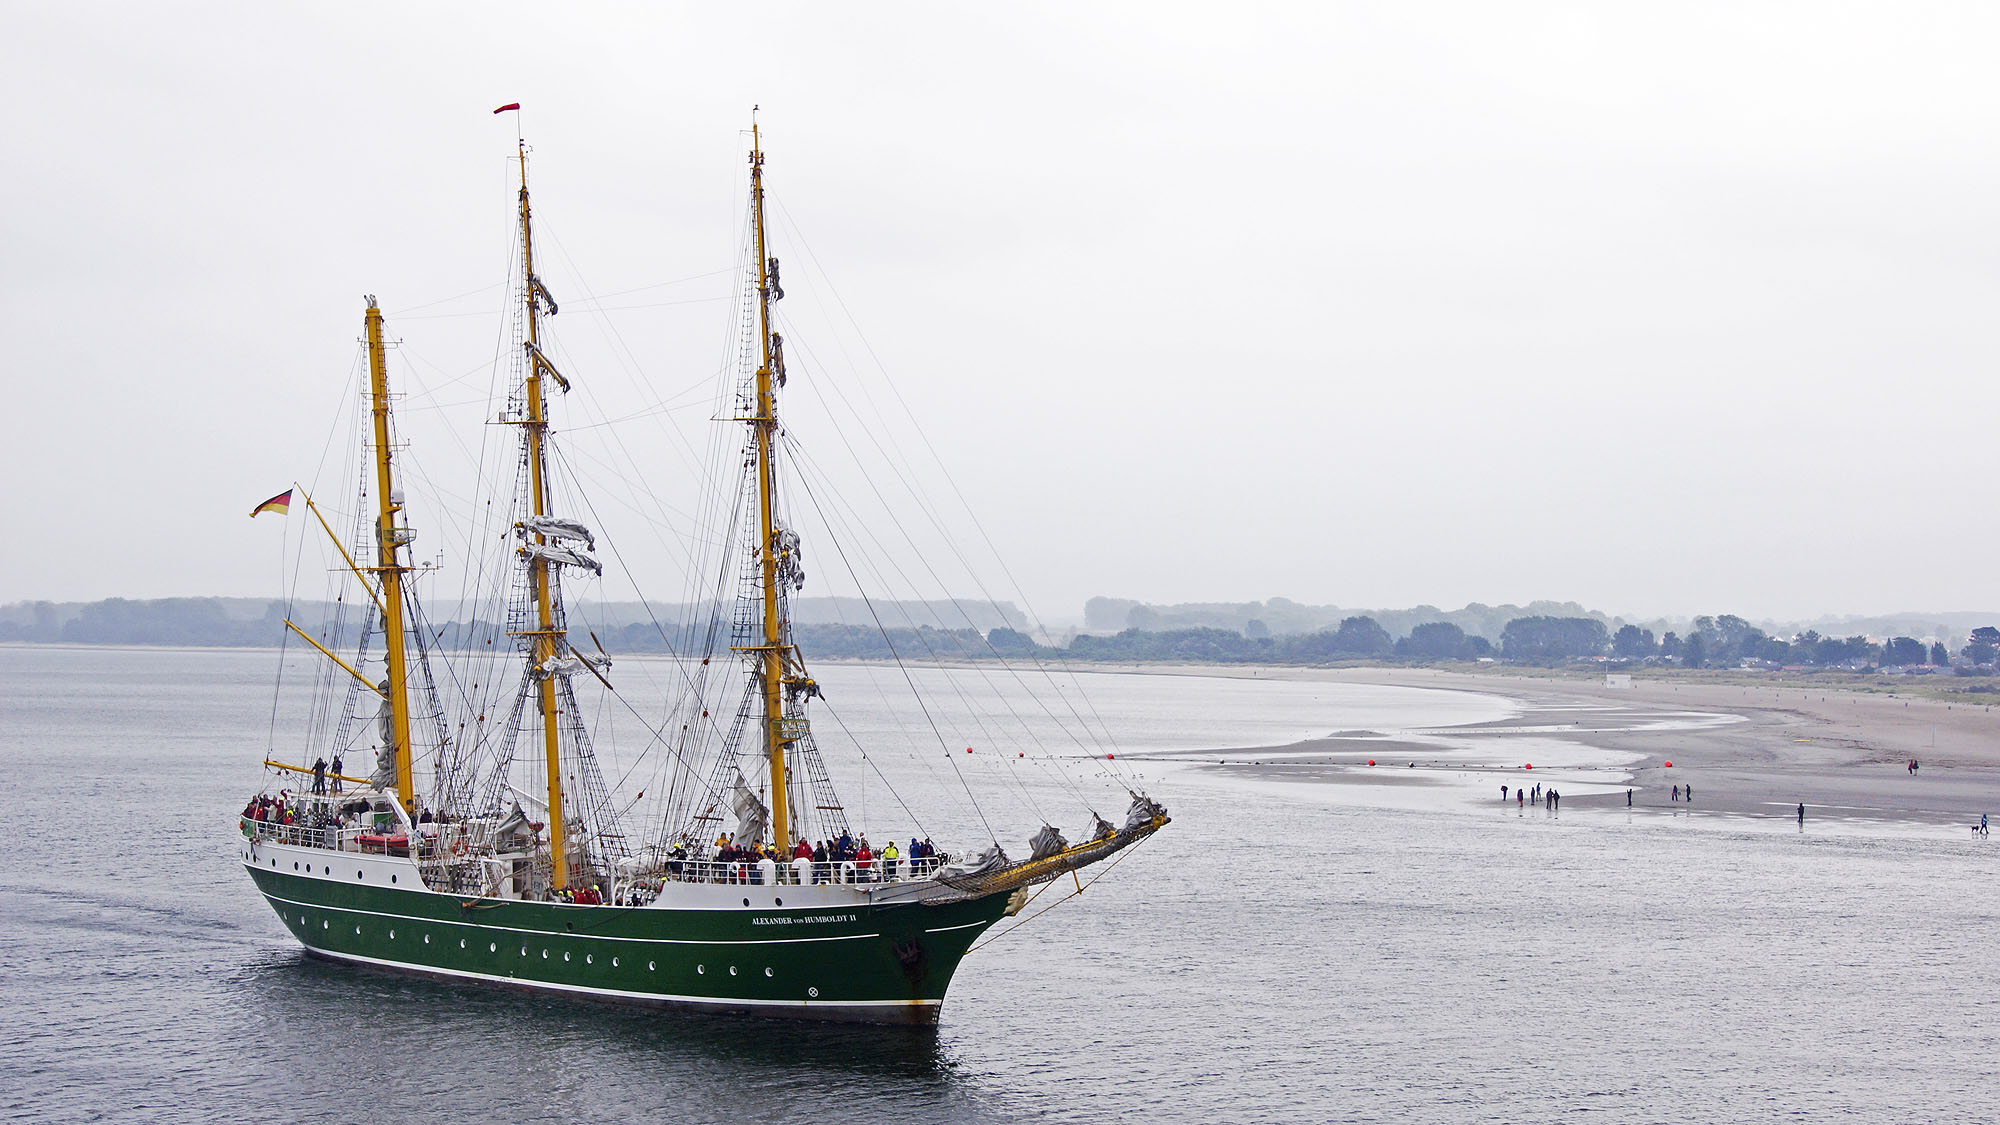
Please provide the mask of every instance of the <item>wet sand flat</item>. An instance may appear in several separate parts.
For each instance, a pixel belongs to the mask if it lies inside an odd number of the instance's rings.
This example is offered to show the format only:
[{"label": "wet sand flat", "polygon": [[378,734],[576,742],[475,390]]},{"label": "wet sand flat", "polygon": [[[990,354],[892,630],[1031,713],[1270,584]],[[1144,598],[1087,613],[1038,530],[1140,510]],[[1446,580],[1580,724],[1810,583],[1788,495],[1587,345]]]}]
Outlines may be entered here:
[{"label": "wet sand flat", "polygon": [[[1918,822],[1969,829],[1983,813],[2000,814],[2000,713],[1986,706],[1834,689],[1647,680],[1639,674],[1630,688],[1606,687],[1601,678],[1576,679],[1387,668],[1330,669],[1210,667],[1143,671],[1388,685],[1479,692],[1506,697],[1522,705],[1520,713],[1498,721],[1437,729],[1455,743],[1482,747],[1484,762],[1427,760],[1425,742],[1352,731],[1283,747],[1230,752],[1230,771],[1254,771],[1274,780],[1311,780],[1334,784],[1407,784],[1428,770],[1483,771],[1491,777],[1496,804],[1499,785],[1541,781],[1509,756],[1510,740],[1547,749],[1551,741],[1633,755],[1627,767],[1589,766],[1568,776],[1597,776],[1616,784],[1583,786],[1563,800],[1564,808],[1623,808],[1629,786],[1633,807],[1792,820],[1802,802],[1810,819],[1831,817]],[[1693,786],[1693,802],[1674,800],[1674,787]],[[1380,764],[1373,770],[1361,768],[1371,756]]]}]

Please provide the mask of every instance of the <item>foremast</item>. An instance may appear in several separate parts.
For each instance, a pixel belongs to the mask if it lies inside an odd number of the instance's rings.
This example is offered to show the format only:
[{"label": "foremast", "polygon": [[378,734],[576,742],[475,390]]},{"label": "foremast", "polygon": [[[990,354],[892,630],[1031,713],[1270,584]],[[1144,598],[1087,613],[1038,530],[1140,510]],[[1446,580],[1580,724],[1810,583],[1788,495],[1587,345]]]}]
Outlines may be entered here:
[{"label": "foremast", "polygon": [[789,651],[780,617],[779,580],[780,559],[787,553],[776,521],[773,458],[778,429],[773,382],[783,383],[781,339],[772,332],[771,305],[783,295],[778,283],[776,259],[768,255],[760,134],[753,120],[753,143],[750,158],[758,284],[760,364],[756,372],[754,413],[745,420],[755,435],[760,532],[758,556],[763,629],[759,644],[751,648],[759,663],[765,753],[768,760],[772,839],[782,850],[791,848],[786,747],[803,735],[803,721],[786,719],[782,697]]},{"label": "foremast", "polygon": [[[556,676],[545,673],[561,655],[565,634],[553,613],[551,583],[553,564],[544,554],[530,551],[527,562],[537,627],[528,633],[531,668],[545,670],[538,678],[537,691],[546,762],[549,842],[552,886],[559,889],[568,884],[567,840],[561,771]],[[525,142],[519,144],[520,175],[519,206],[522,241],[527,362],[525,376],[526,417],[522,421],[528,466],[530,515],[538,519],[548,516],[545,445],[547,434],[542,377],[544,371],[562,381],[539,348],[540,285],[535,276]],[[531,526],[528,534],[537,547],[548,547],[548,536]]]},{"label": "foremast", "polygon": [[400,562],[399,551],[413,536],[396,525],[396,514],[403,510],[402,495],[393,486],[392,459],[389,419],[390,411],[382,317],[375,296],[368,296],[365,320],[370,377],[378,515],[376,525],[376,566],[370,569],[379,577],[386,640],[387,690],[396,792],[406,811],[414,808],[415,793],[413,777],[403,589],[403,575],[410,569]]}]

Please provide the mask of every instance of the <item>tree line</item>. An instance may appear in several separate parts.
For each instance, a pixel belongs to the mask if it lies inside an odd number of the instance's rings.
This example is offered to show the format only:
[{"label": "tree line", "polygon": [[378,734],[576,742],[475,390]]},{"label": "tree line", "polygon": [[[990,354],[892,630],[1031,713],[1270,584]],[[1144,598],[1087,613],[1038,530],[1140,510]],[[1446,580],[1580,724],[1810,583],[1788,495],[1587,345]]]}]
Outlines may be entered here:
[{"label": "tree line", "polygon": [[[832,659],[1071,659],[1108,662],[1317,664],[1359,660],[1423,663],[1490,659],[1545,666],[1582,660],[1684,667],[1795,666],[1855,669],[1895,666],[1990,671],[2000,660],[2000,628],[1980,625],[1954,654],[1943,643],[1899,635],[1877,643],[1862,635],[1829,636],[1808,628],[1788,638],[1768,634],[1737,615],[1699,616],[1683,634],[1624,624],[1612,632],[1601,617],[1535,613],[1513,617],[1500,628],[1497,644],[1450,621],[1418,622],[1399,638],[1371,615],[1352,615],[1313,631],[1276,635],[1253,618],[1240,629],[1200,626],[1075,635],[1067,645],[1043,645],[1016,628],[876,627],[833,623],[796,623],[793,635],[809,657]],[[204,646],[257,646],[278,644],[284,636],[282,607],[237,599],[181,598],[147,601],[109,600],[76,607],[60,616],[46,603],[26,603],[0,622],[0,641],[91,644],[150,644]],[[726,636],[709,636],[709,624],[674,621],[600,625],[591,639],[610,653],[698,653],[727,645]],[[501,623],[473,619],[430,626],[428,640],[442,650],[480,649],[512,642]]]}]

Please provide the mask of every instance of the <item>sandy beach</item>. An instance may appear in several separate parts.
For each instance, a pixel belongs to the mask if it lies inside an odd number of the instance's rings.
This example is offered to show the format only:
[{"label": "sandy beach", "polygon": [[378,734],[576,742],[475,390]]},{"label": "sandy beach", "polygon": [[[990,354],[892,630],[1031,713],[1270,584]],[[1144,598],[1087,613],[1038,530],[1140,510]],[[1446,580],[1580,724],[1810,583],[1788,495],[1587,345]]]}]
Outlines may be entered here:
[{"label": "sandy beach", "polygon": [[[1510,740],[1544,749],[1555,742],[1636,757],[1627,764],[1565,770],[1567,777],[1630,778],[1628,783],[1578,785],[1564,794],[1563,808],[1623,808],[1628,786],[1634,808],[1792,820],[1802,802],[1809,820],[1832,818],[1925,823],[1967,830],[1985,813],[2000,815],[2000,713],[1987,706],[1837,689],[1667,681],[1635,676],[1631,687],[1607,687],[1601,678],[1573,679],[1390,668],[1337,669],[1204,667],[1131,671],[1344,682],[1488,693],[1516,700],[1524,709],[1510,720],[1447,728],[1453,742],[1487,744],[1486,764],[1496,804],[1501,784],[1533,783],[1549,774],[1527,772],[1508,753]],[[1426,772],[1445,769],[1461,777],[1467,766],[1427,761],[1424,741],[1385,737],[1384,732],[1339,732],[1329,737],[1248,753],[1232,751],[1231,767],[1277,781],[1406,786],[1423,785]],[[1674,800],[1674,787],[1693,787],[1693,801]]]}]

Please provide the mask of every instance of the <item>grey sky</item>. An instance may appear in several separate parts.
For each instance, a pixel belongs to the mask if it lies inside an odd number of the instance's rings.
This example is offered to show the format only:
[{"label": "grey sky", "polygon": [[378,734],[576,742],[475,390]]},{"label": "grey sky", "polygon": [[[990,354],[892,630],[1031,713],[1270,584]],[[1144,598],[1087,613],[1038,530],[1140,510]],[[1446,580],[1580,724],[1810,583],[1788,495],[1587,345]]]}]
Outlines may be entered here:
[{"label": "grey sky", "polygon": [[[861,328],[846,355],[872,348],[1041,614],[1070,618],[1094,592],[1162,601],[1287,597],[1360,607],[1570,598],[1614,612],[1793,615],[1991,606],[1994,336],[2000,171],[1994,9],[1968,5],[1398,5],[624,5],[8,5],[0,47],[11,457],[10,522],[28,536],[0,562],[0,599],[280,593],[277,533],[248,507],[316,469],[353,360],[363,293],[379,293],[410,366],[410,437],[426,451],[477,440],[510,239],[512,126],[491,108],[520,100],[554,256],[544,274],[567,303],[563,326],[597,418],[710,388],[728,326],[721,281],[683,281],[733,265],[748,108],[762,104],[776,198],[810,249],[782,242],[790,312],[845,305]],[[692,447],[707,442],[707,403],[649,418],[626,452],[678,511]],[[682,582],[658,527],[623,539],[656,598],[679,597]],[[802,438],[814,435],[817,388],[787,401]]]}]

